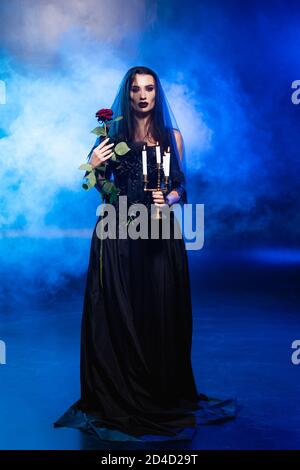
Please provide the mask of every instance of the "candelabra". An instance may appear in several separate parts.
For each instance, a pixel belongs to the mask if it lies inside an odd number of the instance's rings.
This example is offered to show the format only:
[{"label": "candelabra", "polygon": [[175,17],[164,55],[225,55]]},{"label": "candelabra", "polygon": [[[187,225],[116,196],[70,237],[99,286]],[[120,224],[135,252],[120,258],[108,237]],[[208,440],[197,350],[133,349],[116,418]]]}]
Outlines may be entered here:
[{"label": "candelabra", "polygon": [[[155,188],[148,188],[149,181],[147,177],[147,153],[144,145],[143,152],[143,173],[144,191],[149,191],[151,192],[156,191],[160,191],[165,194],[168,190],[169,174],[170,158],[170,154],[169,147],[167,152],[164,156],[163,167],[161,162],[160,147],[158,142],[156,146],[157,170],[157,184]],[[156,206],[154,212],[151,214],[152,218],[157,220],[163,218],[161,210],[161,207]],[[161,168],[164,172],[164,177],[163,181],[161,181]]]}]

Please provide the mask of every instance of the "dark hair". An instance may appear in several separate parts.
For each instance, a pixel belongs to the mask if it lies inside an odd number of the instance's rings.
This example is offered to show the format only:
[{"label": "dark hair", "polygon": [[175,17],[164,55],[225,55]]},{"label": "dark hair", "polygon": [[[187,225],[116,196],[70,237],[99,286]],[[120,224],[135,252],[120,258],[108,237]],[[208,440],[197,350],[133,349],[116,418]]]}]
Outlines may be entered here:
[{"label": "dark hair", "polygon": [[166,113],[165,109],[165,105],[163,101],[163,91],[157,74],[150,68],[143,66],[135,66],[128,70],[123,79],[119,88],[117,96],[112,106],[114,111],[114,115],[119,114],[123,115],[123,119],[112,124],[109,132],[109,136],[116,137],[121,140],[133,140],[135,136],[135,125],[134,118],[131,107],[130,96],[130,91],[132,83],[136,74],[149,74],[154,78],[156,95],[155,96],[155,104],[153,108],[149,125],[149,132],[155,141],[157,141],[166,147],[170,144],[170,127],[165,124]]}]

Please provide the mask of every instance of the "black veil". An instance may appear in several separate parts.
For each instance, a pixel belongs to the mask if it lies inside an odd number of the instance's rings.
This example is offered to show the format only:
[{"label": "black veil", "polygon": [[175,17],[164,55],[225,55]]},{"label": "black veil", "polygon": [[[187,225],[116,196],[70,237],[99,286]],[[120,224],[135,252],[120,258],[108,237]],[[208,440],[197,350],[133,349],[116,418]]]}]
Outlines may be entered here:
[{"label": "black veil", "polygon": [[[150,130],[154,139],[159,142],[162,151],[161,156],[170,146],[170,191],[174,189],[181,195],[180,203],[187,203],[186,178],[186,163],[184,142],[182,137],[176,120],[161,84],[160,80],[156,73],[150,68],[142,66],[136,66],[129,69],[123,78],[119,86],[116,96],[110,109],[113,111],[113,119],[120,115],[124,118],[119,120],[108,122],[108,136],[115,142],[122,141],[126,141],[130,147],[130,143],[134,138],[134,127],[133,114],[131,110],[130,95],[130,89],[132,81],[136,73],[145,74],[153,75],[156,85],[155,105],[153,110]],[[98,145],[102,139],[98,138],[94,146]],[[180,141],[180,149],[177,143],[177,139]],[[177,134],[176,140],[175,134]]]}]

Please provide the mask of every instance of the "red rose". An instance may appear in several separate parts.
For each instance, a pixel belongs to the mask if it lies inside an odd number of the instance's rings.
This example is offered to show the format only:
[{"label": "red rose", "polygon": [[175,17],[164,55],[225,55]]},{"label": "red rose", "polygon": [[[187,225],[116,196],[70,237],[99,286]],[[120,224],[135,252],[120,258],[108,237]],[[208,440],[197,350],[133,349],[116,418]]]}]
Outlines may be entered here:
[{"label": "red rose", "polygon": [[111,109],[109,109],[103,108],[105,109],[101,109],[95,113],[97,114],[95,115],[98,120],[104,122],[112,120],[113,112]]}]

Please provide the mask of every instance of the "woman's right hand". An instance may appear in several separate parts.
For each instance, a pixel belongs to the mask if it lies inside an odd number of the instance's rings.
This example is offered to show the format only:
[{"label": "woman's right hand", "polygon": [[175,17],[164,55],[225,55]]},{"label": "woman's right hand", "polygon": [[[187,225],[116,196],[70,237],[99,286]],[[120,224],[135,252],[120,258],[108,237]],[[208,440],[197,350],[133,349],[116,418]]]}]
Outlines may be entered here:
[{"label": "woman's right hand", "polygon": [[99,144],[93,151],[89,161],[89,164],[94,168],[99,166],[104,162],[113,156],[114,152],[111,152],[113,144],[115,143],[108,144],[109,137],[108,137]]}]

